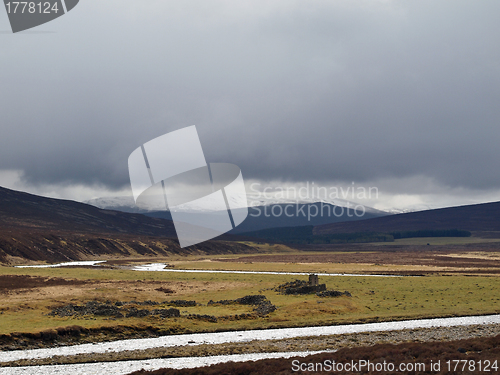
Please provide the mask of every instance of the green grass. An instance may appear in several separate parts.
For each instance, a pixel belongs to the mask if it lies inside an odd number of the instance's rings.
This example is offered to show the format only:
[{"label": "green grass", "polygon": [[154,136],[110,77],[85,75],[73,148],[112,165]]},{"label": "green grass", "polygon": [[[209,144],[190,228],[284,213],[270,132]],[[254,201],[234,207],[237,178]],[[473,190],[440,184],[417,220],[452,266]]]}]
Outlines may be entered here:
[{"label": "green grass", "polygon": [[[0,274],[16,274],[98,280],[128,281],[143,281],[119,289],[120,283],[101,286],[97,289],[90,288],[76,302],[70,298],[48,298],[37,301],[14,299],[13,295],[3,296],[3,306],[9,307],[0,317],[0,333],[36,331],[58,326],[77,325],[88,327],[97,327],[105,325],[151,325],[161,328],[174,328],[179,331],[202,331],[338,324],[368,321],[382,321],[431,317],[469,315],[500,313],[500,277],[452,276],[403,277],[386,278],[374,277],[321,277],[319,282],[326,283],[328,288],[351,292],[353,297],[321,298],[314,295],[300,296],[290,296],[280,295],[270,289],[282,283],[293,280],[295,276],[277,275],[216,274],[205,273],[195,274],[162,272],[144,272],[74,268],[32,269],[21,269],[0,267]],[[206,314],[220,316],[251,312],[251,306],[205,306],[209,300],[234,299],[250,294],[263,293],[279,309],[266,318],[212,323],[181,318],[160,320],[156,318],[109,320],[105,318],[90,320],[71,318],[57,318],[45,316],[52,306],[70,303],[81,303],[94,299],[127,300],[133,296],[136,300],[158,299],[158,295],[154,295],[140,287],[144,282],[183,283],[187,289],[170,296],[164,295],[162,299],[178,299],[195,300],[203,306],[179,308],[182,314]],[[191,291],[188,286],[200,284],[222,286],[204,291]]]}]

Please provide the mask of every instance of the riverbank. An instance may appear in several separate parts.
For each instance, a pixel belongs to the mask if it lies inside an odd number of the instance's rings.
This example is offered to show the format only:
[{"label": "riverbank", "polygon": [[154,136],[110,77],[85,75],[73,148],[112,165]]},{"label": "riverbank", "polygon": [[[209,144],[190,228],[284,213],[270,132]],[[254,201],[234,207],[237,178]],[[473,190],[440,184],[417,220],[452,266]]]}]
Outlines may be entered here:
[{"label": "riverbank", "polygon": [[38,366],[60,364],[65,364],[143,360],[159,358],[174,358],[193,357],[193,360],[200,357],[221,356],[249,353],[302,352],[310,351],[315,352],[332,351],[344,348],[364,347],[379,344],[398,344],[410,342],[429,342],[452,341],[463,339],[483,337],[491,337],[500,335],[500,324],[466,326],[407,329],[399,331],[373,332],[320,336],[301,337],[278,340],[255,340],[247,342],[216,344],[186,345],[162,348],[153,348],[142,350],[125,350],[120,352],[104,353],[88,353],[64,356],[55,355],[49,358],[37,359],[26,359],[1,364],[11,366]]},{"label": "riverbank", "polygon": [[[314,350],[334,350],[347,344],[371,345],[384,340],[390,340],[383,342],[433,341],[456,339],[464,336],[475,337],[482,335],[490,336],[500,334],[500,315],[428,319],[392,322],[315,327],[291,328],[181,335],[164,336],[159,338],[124,340],[100,343],[31,350],[18,350],[0,353],[0,364],[5,365],[28,365],[58,363],[75,363],[81,361],[117,361],[117,360],[183,356],[183,353],[196,356],[213,355],[226,353],[287,351]],[[340,344],[334,344],[340,338]],[[414,330],[419,334],[415,337]]]}]

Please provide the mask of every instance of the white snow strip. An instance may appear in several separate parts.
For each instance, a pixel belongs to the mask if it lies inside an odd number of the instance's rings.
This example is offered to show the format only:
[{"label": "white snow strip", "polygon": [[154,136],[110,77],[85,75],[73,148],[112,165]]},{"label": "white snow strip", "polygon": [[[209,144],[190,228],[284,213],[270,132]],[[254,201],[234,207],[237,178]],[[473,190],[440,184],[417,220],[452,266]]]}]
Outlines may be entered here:
[{"label": "white snow strip", "polygon": [[72,262],[65,262],[56,264],[44,265],[32,265],[18,266],[14,266],[17,268],[52,268],[70,266],[93,266],[97,264],[107,262],[105,261],[76,261]]},{"label": "white snow strip", "polygon": [[3,375],[43,375],[47,374],[54,375],[100,375],[104,374],[123,375],[143,369],[152,371],[162,368],[171,368],[176,369],[193,368],[228,362],[239,362],[254,361],[262,359],[301,357],[326,352],[324,351],[316,352],[290,352],[268,353],[261,353],[230,355],[203,357],[188,357],[168,359],[157,359],[130,361],[109,362],[63,365],[37,366],[10,368],[1,368],[0,373]]},{"label": "white snow strip", "polygon": [[[165,268],[167,264],[161,263],[153,263],[151,264],[137,266],[133,267],[132,270],[139,271],[157,271],[168,272],[191,273],[216,273],[239,274],[257,274],[280,275],[308,275],[312,272],[305,273],[295,272],[284,272],[262,271],[243,271],[221,270],[199,270],[181,269],[177,269]],[[396,275],[388,275],[366,274],[358,274],[336,273],[317,273],[318,276],[347,276],[354,277],[352,276],[363,277],[406,277],[408,276]]]},{"label": "white snow strip", "polygon": [[500,324],[500,315],[489,315],[487,316],[476,316],[412,320],[376,323],[327,326],[256,330],[176,335],[164,336],[156,338],[122,340],[117,341],[50,348],[0,352],[0,362],[6,362],[24,359],[49,358],[58,355],[65,356],[88,353],[120,352],[130,350],[142,350],[154,348],[183,346],[188,345],[217,344],[247,342],[255,340],[262,340],[285,339],[299,337],[332,335],[368,332],[386,331],[423,328],[460,326],[486,324]]}]

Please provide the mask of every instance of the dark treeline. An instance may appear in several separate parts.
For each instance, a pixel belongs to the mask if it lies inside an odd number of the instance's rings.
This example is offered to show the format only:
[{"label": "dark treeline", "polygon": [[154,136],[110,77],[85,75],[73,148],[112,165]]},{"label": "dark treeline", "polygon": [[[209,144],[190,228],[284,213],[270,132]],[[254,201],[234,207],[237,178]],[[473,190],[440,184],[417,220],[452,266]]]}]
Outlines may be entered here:
[{"label": "dark treeline", "polygon": [[366,232],[344,233],[313,235],[313,226],[301,226],[299,227],[289,227],[273,228],[244,233],[245,236],[259,238],[264,240],[294,244],[331,244],[354,243],[383,242],[391,242],[396,239],[426,237],[467,237],[471,236],[471,232],[463,230],[454,229],[444,230],[429,230],[405,231],[386,233]]},{"label": "dark treeline", "polygon": [[471,233],[470,231],[454,229],[447,230],[428,230],[408,231],[392,232],[390,233],[394,239],[410,238],[427,237],[470,237]]}]

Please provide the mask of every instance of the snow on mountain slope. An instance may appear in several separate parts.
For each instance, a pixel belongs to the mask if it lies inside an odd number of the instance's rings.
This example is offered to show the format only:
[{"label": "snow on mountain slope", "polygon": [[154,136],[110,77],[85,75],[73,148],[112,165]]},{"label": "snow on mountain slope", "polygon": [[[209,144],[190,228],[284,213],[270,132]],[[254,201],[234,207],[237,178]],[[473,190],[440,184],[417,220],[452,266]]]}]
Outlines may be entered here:
[{"label": "snow on mountain slope", "polygon": [[[83,202],[103,209],[115,210],[125,212],[144,213],[155,211],[166,211],[165,206],[161,203],[137,206],[134,202],[132,196],[121,196],[117,197],[109,197],[97,198]],[[347,208],[353,208],[361,204],[343,199],[325,200],[315,198],[283,199],[279,199],[271,197],[267,197],[262,195],[258,196],[254,196],[247,194],[246,198],[249,207],[268,206],[276,204],[304,204],[321,203],[334,205]],[[195,205],[190,205],[189,211],[181,206],[173,210],[186,212],[191,211],[210,211],[215,201],[207,199],[201,204]],[[366,213],[384,214],[388,213],[368,206],[364,206]],[[231,203],[238,203],[244,197],[238,196],[228,197]],[[396,211],[390,213],[399,213],[403,211]]]}]

